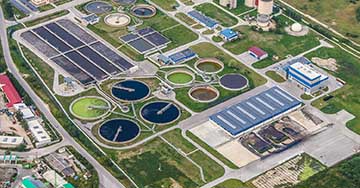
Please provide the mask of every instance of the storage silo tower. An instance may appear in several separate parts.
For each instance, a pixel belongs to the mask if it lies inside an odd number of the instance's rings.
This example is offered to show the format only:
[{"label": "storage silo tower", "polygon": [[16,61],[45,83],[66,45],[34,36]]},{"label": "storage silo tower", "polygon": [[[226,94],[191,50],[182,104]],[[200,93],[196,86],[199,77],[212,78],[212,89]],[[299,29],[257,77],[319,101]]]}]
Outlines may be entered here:
[{"label": "storage silo tower", "polygon": [[255,0],[245,0],[245,6],[252,8],[256,6],[255,2],[257,1]]},{"label": "storage silo tower", "polygon": [[273,11],[274,0],[259,0],[258,9],[258,13],[261,14],[266,15],[270,15],[274,12]]}]

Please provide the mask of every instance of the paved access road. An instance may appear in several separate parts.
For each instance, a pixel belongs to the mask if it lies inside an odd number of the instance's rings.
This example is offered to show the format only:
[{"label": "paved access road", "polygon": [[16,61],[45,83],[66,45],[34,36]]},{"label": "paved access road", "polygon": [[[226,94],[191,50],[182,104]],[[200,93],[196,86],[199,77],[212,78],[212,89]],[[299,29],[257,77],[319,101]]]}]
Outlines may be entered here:
[{"label": "paved access road", "polygon": [[[58,146],[65,145],[70,145],[74,147],[77,151],[91,163],[97,171],[99,176],[100,183],[100,187],[109,188],[124,188],[124,186],[115,178],[100,164],[83,148],[72,138],[51,113],[47,106],[36,94],[28,84],[23,78],[18,70],[15,65],[11,57],[10,52],[7,36],[6,27],[6,22],[3,15],[2,9],[0,9],[0,35],[4,58],[6,62],[8,68],[15,78],[22,86],[34,102],[35,104],[57,131],[62,135],[64,142]],[[28,157],[36,157],[36,155],[40,156],[44,154],[49,153],[58,149],[57,145],[55,146],[46,148],[38,150],[33,150],[27,153],[18,154]]]}]

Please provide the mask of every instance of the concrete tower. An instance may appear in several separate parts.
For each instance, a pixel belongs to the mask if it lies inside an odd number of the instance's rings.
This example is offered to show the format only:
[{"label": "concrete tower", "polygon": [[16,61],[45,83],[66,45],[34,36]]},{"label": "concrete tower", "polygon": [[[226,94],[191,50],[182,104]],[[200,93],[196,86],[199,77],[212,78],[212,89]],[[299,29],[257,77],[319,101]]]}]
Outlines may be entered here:
[{"label": "concrete tower", "polygon": [[273,11],[274,0],[259,0],[258,5],[258,13],[264,15],[270,15],[274,12]]},{"label": "concrete tower", "polygon": [[233,9],[237,8],[237,0],[220,0],[220,5],[223,6],[230,8],[228,9]]},{"label": "concrete tower", "polygon": [[246,6],[251,8],[256,7],[256,0],[245,0],[245,4],[244,2],[245,6]]}]

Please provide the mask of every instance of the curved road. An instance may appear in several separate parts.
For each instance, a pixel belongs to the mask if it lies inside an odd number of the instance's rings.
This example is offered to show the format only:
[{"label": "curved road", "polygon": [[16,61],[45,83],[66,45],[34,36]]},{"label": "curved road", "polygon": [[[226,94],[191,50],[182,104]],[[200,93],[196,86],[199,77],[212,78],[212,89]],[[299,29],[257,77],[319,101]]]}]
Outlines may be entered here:
[{"label": "curved road", "polygon": [[93,165],[97,172],[99,176],[100,183],[100,187],[109,188],[124,188],[124,186],[115,178],[100,164],[83,148],[72,138],[51,113],[47,106],[36,94],[28,84],[23,78],[18,70],[15,65],[11,57],[8,43],[6,27],[6,21],[3,15],[2,9],[0,9],[0,34],[1,42],[3,49],[3,54],[8,68],[15,78],[22,86],[34,102],[35,104],[48,120],[56,129],[62,136],[64,141],[54,146],[32,151],[25,153],[17,153],[20,155],[30,157],[36,157],[39,153],[39,155],[49,153],[56,150],[58,145],[71,145],[84,157]]}]

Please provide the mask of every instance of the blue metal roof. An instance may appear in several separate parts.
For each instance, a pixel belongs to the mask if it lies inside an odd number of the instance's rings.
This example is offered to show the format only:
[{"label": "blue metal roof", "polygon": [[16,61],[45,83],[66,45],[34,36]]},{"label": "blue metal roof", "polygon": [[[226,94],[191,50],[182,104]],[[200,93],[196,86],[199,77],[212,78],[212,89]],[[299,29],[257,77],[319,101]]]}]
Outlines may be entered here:
[{"label": "blue metal roof", "polygon": [[214,20],[204,15],[198,11],[194,10],[187,13],[194,19],[202,23],[208,27],[211,28],[213,28],[217,26],[217,22]]},{"label": "blue metal roof", "polygon": [[236,32],[231,29],[228,28],[223,30],[220,32],[220,35],[223,35],[225,38],[230,39],[236,37],[237,37],[237,32]]},{"label": "blue metal roof", "polygon": [[16,8],[23,13],[27,15],[29,15],[31,12],[21,4],[15,0],[10,0],[10,3]]},{"label": "blue metal roof", "polygon": [[217,124],[223,128],[232,135],[235,136],[253,127],[287,111],[301,104],[301,101],[292,96],[278,87],[273,87],[256,95],[249,98],[222,111],[217,113],[210,116],[210,120]]},{"label": "blue metal roof", "polygon": [[168,57],[175,63],[178,63],[185,60],[192,58],[196,56],[196,53],[194,52],[190,49],[187,49],[183,50],[179,52],[173,54]]}]

